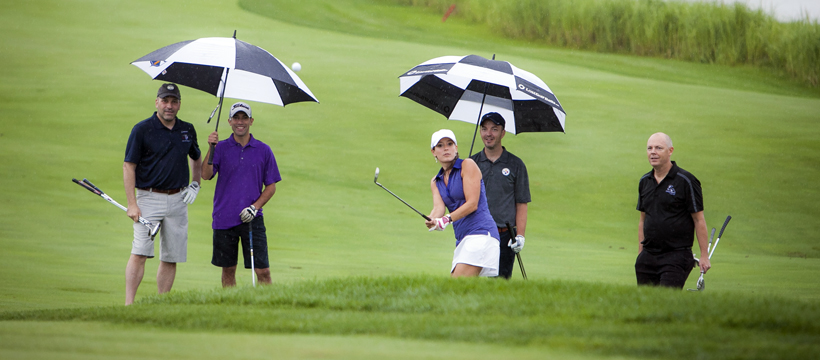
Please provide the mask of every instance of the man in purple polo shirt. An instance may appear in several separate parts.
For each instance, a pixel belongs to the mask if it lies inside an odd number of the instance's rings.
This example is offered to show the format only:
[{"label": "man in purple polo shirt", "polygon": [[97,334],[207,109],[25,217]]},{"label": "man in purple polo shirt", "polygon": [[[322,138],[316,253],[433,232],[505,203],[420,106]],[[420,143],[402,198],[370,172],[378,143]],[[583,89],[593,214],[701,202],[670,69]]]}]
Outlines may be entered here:
[{"label": "man in purple polo shirt", "polygon": [[231,106],[229,122],[234,134],[221,142],[216,131],[210,134],[208,142],[215,145],[212,166],[202,161],[202,179],[211,180],[215,174],[219,174],[215,189],[213,217],[213,251],[212,264],[223,268],[222,275],[222,287],[236,286],[235,276],[238,256],[238,242],[242,242],[245,269],[251,269],[249,230],[252,230],[254,268],[260,283],[271,284],[266,233],[262,212],[262,207],[269,201],[276,191],[276,185],[281,179],[274,155],[269,146],[254,138],[249,131],[254,120],[250,106],[241,101]]}]

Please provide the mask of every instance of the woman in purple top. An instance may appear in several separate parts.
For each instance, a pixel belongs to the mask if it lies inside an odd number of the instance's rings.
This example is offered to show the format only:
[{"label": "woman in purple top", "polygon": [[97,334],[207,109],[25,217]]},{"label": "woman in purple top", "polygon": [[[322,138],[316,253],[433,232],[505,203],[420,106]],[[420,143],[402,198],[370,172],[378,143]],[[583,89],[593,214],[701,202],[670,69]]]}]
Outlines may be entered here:
[{"label": "woman in purple top", "polygon": [[[498,229],[488,209],[481,171],[472,159],[459,159],[456,138],[452,130],[442,129],[433,134],[431,140],[431,152],[442,166],[438,173],[431,181],[431,188],[434,206],[429,216],[432,220],[424,222],[429,230],[443,230],[452,222],[456,240],[456,246],[451,268],[451,277],[474,276],[497,276],[499,259]],[[450,211],[448,215],[444,215],[446,210]]]}]

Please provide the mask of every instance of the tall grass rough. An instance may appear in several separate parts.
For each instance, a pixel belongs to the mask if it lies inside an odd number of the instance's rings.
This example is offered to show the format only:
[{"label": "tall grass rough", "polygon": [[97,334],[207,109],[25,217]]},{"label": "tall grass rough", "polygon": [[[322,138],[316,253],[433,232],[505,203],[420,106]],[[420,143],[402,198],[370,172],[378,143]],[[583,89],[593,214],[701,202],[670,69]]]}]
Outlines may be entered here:
[{"label": "tall grass rough", "polygon": [[742,3],[729,4],[702,2],[691,3],[657,0],[409,0],[388,0],[405,5],[428,7],[443,12],[453,3],[457,4],[455,15],[484,24],[509,37],[577,49],[676,59],[695,62],[731,65],[749,65],[772,69],[814,86],[820,85],[820,24],[807,18],[787,23],[778,22],[772,15],[760,10],[752,10]]}]

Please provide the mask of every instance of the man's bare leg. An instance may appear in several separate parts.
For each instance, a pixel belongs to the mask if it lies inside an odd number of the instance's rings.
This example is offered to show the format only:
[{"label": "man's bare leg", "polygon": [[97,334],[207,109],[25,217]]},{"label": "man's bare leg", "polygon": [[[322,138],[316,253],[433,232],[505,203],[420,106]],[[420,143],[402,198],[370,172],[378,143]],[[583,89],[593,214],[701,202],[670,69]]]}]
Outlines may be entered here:
[{"label": "man's bare leg", "polygon": [[222,267],[222,284],[223,288],[236,286],[236,281],[235,277],[236,269],[236,265],[231,267]]},{"label": "man's bare leg", "polygon": [[175,277],[177,264],[160,261],[160,263],[157,274],[157,279],[158,293],[161,294],[169,292],[172,288]]},{"label": "man's bare leg", "polygon": [[125,278],[126,276],[126,296],[125,305],[130,305],[134,302],[136,293],[139,286],[144,275],[144,268],[147,257],[139,255],[131,254],[127,264]]}]

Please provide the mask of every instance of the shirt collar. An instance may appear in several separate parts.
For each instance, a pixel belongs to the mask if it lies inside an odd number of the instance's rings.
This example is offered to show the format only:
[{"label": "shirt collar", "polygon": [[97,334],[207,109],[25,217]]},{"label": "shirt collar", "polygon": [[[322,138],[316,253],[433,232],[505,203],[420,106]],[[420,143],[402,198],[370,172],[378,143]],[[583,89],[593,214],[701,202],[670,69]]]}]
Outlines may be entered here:
[{"label": "shirt collar", "polygon": [[[461,169],[461,164],[462,166],[463,159],[456,159],[454,166],[453,164],[453,169]],[[444,168],[441,168],[436,176],[437,181],[443,179]],[[451,170],[451,174],[455,173]]]},{"label": "shirt collar", "polygon": [[[155,111],[152,120],[153,118],[152,124],[155,129],[159,129],[163,128],[167,129],[161,119],[160,120],[156,111]],[[174,119],[176,120],[174,124],[174,125],[170,131],[174,131],[178,128],[180,121],[179,117]]]},{"label": "shirt collar", "polygon": [[[661,182],[666,179],[668,178],[670,179],[675,177],[679,171],[680,168],[677,166],[675,161],[671,161],[672,166],[669,171],[665,177]],[[654,168],[652,172],[652,173],[654,177]]]},{"label": "shirt collar", "polygon": [[[228,141],[230,145],[235,146],[240,145],[234,138],[232,132],[231,134],[227,140]],[[254,135],[250,134],[250,139],[247,145],[245,146],[249,146],[254,147],[256,140],[253,136]]]},{"label": "shirt collar", "polygon": [[[503,145],[502,148],[502,153],[496,161],[497,162],[506,162],[507,158],[509,155],[509,153]],[[477,162],[480,161],[490,161],[487,157],[484,149],[482,149],[478,154]]]}]

